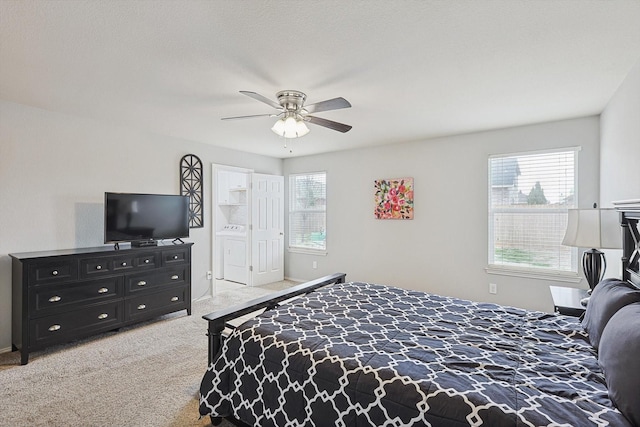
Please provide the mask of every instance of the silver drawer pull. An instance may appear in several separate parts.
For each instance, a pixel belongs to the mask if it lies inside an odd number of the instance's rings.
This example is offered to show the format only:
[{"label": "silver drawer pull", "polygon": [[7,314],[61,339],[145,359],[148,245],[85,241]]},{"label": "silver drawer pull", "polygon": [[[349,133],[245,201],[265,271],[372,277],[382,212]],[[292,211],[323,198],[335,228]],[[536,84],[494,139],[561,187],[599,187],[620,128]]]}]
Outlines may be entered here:
[{"label": "silver drawer pull", "polygon": [[178,259],[178,255],[174,255],[173,259],[176,260]]},{"label": "silver drawer pull", "polygon": [[147,264],[151,261],[149,259],[145,259],[144,262],[146,264]]},{"label": "silver drawer pull", "polygon": [[52,332],[59,330],[60,328],[61,330],[61,326],[57,324],[51,326],[47,329]]},{"label": "silver drawer pull", "polygon": [[176,296],[175,296],[171,298],[171,302],[174,302],[179,300],[180,299]]},{"label": "silver drawer pull", "polygon": [[98,265],[94,268],[97,270],[101,270],[102,268],[102,266],[100,265]]},{"label": "silver drawer pull", "polygon": [[98,318],[99,319],[105,319],[109,316],[108,315],[107,313],[103,313],[99,315]]},{"label": "silver drawer pull", "polygon": [[138,282],[137,285],[140,286],[144,286],[148,283],[146,281],[142,280]]},{"label": "silver drawer pull", "polygon": [[126,267],[127,266],[127,262],[123,262],[122,261],[121,266]]},{"label": "silver drawer pull", "polygon": [[60,273],[56,270],[53,270],[51,274],[54,276],[56,276]]},{"label": "silver drawer pull", "polygon": [[98,290],[97,292],[101,294],[106,293],[110,290],[109,289],[104,287],[99,289]]},{"label": "silver drawer pull", "polygon": [[143,310],[147,307],[146,306],[145,304],[141,304],[137,306],[137,309],[139,310]]},{"label": "silver drawer pull", "polygon": [[57,302],[61,300],[61,297],[56,295],[57,296],[52,296],[48,301],[52,303],[55,302]]},{"label": "silver drawer pull", "polygon": [[179,278],[179,276],[177,275],[172,275],[171,278],[173,280],[178,280]]}]

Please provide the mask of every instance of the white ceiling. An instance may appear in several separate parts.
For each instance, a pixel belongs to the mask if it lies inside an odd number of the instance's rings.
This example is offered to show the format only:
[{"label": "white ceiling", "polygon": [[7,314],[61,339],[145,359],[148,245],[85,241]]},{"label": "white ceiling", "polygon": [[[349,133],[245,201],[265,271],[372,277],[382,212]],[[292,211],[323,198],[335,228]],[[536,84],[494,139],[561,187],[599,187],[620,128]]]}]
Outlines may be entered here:
[{"label": "white ceiling", "polygon": [[[0,99],[158,133],[281,158],[431,138],[439,136],[598,114],[640,57],[640,0],[474,1],[445,0],[327,1],[234,1],[230,0],[122,1],[54,1],[0,0]],[[288,149],[270,129],[275,119],[265,118],[221,122],[222,117],[274,112],[273,108],[241,94],[239,90],[255,91],[274,100],[277,90],[298,89],[308,94],[307,104],[341,96],[352,102],[353,108],[316,114],[354,127],[346,134],[311,125],[309,135],[289,142]]]}]

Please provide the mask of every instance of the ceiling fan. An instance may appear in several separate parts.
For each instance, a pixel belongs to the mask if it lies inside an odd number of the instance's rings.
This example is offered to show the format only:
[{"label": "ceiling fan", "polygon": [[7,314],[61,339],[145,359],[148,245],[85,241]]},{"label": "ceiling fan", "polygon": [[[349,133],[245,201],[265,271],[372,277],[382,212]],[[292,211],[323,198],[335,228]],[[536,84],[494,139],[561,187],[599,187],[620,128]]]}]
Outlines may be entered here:
[{"label": "ceiling fan", "polygon": [[279,111],[278,113],[228,117],[222,118],[222,120],[229,120],[262,117],[281,117],[272,128],[275,133],[286,138],[297,138],[305,135],[310,131],[305,124],[307,122],[344,133],[349,131],[352,126],[326,119],[310,115],[314,113],[351,107],[351,105],[346,99],[339,97],[307,105],[303,105],[306,99],[306,95],[302,92],[294,90],[284,90],[276,94],[277,102],[257,93],[249,91],[239,91],[243,94],[271,106]]}]

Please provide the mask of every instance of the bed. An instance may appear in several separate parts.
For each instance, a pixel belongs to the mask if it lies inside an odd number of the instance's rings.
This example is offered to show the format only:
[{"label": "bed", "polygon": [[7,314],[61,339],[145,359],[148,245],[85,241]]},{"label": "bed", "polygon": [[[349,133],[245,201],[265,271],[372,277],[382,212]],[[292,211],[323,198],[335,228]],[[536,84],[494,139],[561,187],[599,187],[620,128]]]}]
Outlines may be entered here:
[{"label": "bed", "polygon": [[[640,426],[640,307],[639,230],[640,209],[626,205],[621,208],[624,278],[604,280],[594,291],[584,319],[458,299],[370,283],[345,282],[345,274],[337,273],[239,306],[206,315],[209,327],[209,365],[200,387],[200,415],[210,416],[214,426],[224,417],[241,424],[267,426],[542,426]],[[226,339],[221,338],[229,320],[264,308],[265,312],[235,327]]]}]

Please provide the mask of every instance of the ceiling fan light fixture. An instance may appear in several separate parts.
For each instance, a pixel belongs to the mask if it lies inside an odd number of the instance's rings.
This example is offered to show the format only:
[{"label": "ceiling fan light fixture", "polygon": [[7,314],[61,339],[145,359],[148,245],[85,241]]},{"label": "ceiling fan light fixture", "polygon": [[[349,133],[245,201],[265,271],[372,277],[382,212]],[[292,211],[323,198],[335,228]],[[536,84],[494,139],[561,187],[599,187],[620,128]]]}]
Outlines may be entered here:
[{"label": "ceiling fan light fixture", "polygon": [[305,123],[301,120],[296,119],[293,115],[290,115],[285,118],[279,119],[273,126],[271,130],[278,135],[285,138],[296,138],[301,137],[309,133],[309,130]]}]

